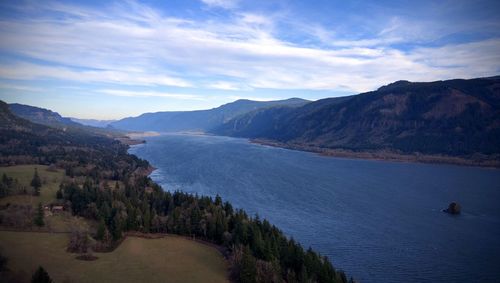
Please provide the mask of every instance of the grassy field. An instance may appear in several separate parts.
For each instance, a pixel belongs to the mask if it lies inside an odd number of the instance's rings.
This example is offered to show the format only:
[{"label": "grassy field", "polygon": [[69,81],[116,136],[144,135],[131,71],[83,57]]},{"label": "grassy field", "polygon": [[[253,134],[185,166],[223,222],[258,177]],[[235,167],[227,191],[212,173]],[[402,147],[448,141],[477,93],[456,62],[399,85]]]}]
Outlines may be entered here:
[{"label": "grassy field", "polygon": [[94,253],[100,258],[95,261],[83,261],[75,259],[75,254],[68,254],[65,250],[69,235],[63,234],[35,233],[31,232],[10,232],[0,231],[0,252],[9,259],[8,268],[17,273],[23,278],[24,282],[28,282],[31,275],[38,265],[42,265],[48,272],[55,282],[203,282],[227,282],[226,265],[225,261],[218,251],[211,247],[177,236],[173,236],[157,239],[146,239],[134,237],[129,237],[114,251],[110,253]]},{"label": "grassy field", "polygon": [[17,165],[19,166],[0,167],[0,177],[4,172],[7,176],[18,180],[19,183],[26,188],[28,192],[32,191],[30,184],[36,167],[43,184],[40,191],[40,196],[22,195],[18,195],[10,196],[0,199],[0,204],[10,203],[17,204],[31,204],[35,206],[40,202],[44,204],[50,203],[56,199],[56,193],[64,176],[64,170],[58,170],[54,172],[50,171],[47,171],[48,166],[40,165]]},{"label": "grassy field", "polygon": [[[12,204],[29,205],[36,208],[39,202],[46,204],[56,201],[56,193],[59,188],[59,185],[64,177],[64,170],[48,171],[48,166],[38,165],[18,165],[20,166],[0,167],[0,176],[4,173],[8,176],[18,180],[19,184],[28,191],[28,195],[12,195],[0,199],[0,206],[8,203]],[[70,231],[76,228],[88,230],[96,224],[80,217],[73,217],[70,212],[62,212],[53,214],[44,218],[45,226],[40,230],[59,231]],[[30,183],[34,173],[36,167],[43,184],[40,190],[40,196],[32,196]]]}]

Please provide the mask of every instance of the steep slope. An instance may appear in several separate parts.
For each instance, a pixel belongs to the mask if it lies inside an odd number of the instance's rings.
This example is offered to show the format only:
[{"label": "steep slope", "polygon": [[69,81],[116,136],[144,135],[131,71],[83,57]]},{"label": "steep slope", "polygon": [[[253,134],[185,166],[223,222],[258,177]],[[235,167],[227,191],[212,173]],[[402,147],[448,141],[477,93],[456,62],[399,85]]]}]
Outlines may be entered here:
[{"label": "steep slope", "polygon": [[376,150],[390,150],[403,153],[443,154],[453,156],[461,156],[479,153],[490,155],[500,153],[500,77],[465,80],[454,80],[425,83],[413,83],[405,81],[399,81],[381,88],[375,91],[344,98],[334,98],[317,101],[295,109],[270,109],[253,112],[236,118],[213,130],[214,133],[233,136],[266,139],[299,146],[332,149],[345,149],[357,151]]},{"label": "steep slope", "polygon": [[58,113],[47,109],[21,104],[14,103],[12,104],[8,104],[9,111],[16,116],[24,119],[36,124],[48,126],[54,128],[63,129],[64,131],[77,132],[83,132],[87,134],[98,135],[117,138],[125,136],[123,132],[113,128],[108,127],[106,128],[97,127],[84,125],[74,121],[71,118],[63,117]]},{"label": "steep slope", "polygon": [[260,102],[262,101],[240,100],[226,104],[216,108],[208,110],[190,111],[168,112],[145,113],[137,117],[126,118],[110,124],[112,126],[119,129],[142,131],[157,131],[168,132],[197,130],[200,131],[206,131],[218,126],[231,119],[240,115],[259,109],[277,106],[301,106],[308,102],[307,100],[293,98],[286,100]]},{"label": "steep slope", "polygon": [[11,112],[20,117],[35,123],[52,126],[64,126],[62,125],[71,126],[82,125],[73,121],[69,118],[62,117],[61,115],[57,113],[47,109],[26,105],[15,103],[9,104],[9,108]]},{"label": "steep slope", "polygon": [[[35,123],[19,117],[11,112],[8,104],[0,100],[0,163],[23,164],[32,163],[49,164],[53,163],[69,153],[74,155],[77,159],[78,153],[85,152],[87,154],[93,150],[97,150],[113,148],[127,148],[107,134],[99,133],[86,130],[85,128],[69,126],[65,128],[55,127]],[[45,156],[51,156],[50,160],[46,159]],[[92,158],[92,156],[88,156],[85,158]],[[112,151],[108,154],[114,154]]]}]

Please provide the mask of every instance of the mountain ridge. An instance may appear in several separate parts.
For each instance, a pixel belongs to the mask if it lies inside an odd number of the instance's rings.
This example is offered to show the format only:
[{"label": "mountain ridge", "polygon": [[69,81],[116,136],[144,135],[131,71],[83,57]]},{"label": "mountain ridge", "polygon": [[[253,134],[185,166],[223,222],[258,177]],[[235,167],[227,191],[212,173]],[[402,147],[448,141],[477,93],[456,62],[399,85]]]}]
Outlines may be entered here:
[{"label": "mountain ridge", "polygon": [[458,157],[470,157],[475,154],[485,155],[495,159],[500,152],[500,77],[491,77],[466,80],[460,79],[443,81],[414,83],[405,81],[399,81],[382,87],[377,90],[347,97],[322,99],[293,109],[283,109],[277,108],[251,112],[231,120],[210,132],[215,134],[256,139],[269,143],[292,148],[319,151],[389,151],[402,154],[413,154],[444,155]]},{"label": "mountain ridge", "polygon": [[68,118],[77,123],[87,126],[89,126],[101,128],[107,128],[110,123],[118,121],[119,120],[109,120],[89,119],[83,119],[71,117],[68,117]]},{"label": "mountain ridge", "polygon": [[179,131],[207,131],[235,117],[249,112],[255,110],[268,107],[281,106],[285,105],[291,107],[300,106],[310,101],[298,98],[291,98],[286,100],[268,101],[257,101],[242,99],[222,105],[218,107],[206,110],[186,111],[167,111],[142,114],[136,117],[125,118],[109,124],[116,128],[125,130],[142,131],[174,132]]},{"label": "mountain ridge", "polygon": [[57,112],[44,108],[16,103],[6,104],[6,105],[10,113],[18,117],[38,125],[43,125],[52,128],[61,129],[65,131],[79,132],[83,131],[97,135],[118,138],[123,137],[125,133],[111,127],[98,127],[82,124],[72,120],[72,118],[62,116]]},{"label": "mountain ridge", "polygon": [[71,126],[82,126],[81,124],[73,121],[69,118],[63,117],[58,113],[48,109],[22,104],[17,103],[13,103],[8,105],[11,112],[17,116],[36,123],[51,126],[60,126],[64,125]]}]

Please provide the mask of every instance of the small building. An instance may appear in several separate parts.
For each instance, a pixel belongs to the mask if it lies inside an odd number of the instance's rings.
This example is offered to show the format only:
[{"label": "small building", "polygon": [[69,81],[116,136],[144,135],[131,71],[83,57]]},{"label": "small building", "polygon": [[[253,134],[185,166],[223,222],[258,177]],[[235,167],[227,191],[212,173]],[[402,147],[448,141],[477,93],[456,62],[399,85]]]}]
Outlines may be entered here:
[{"label": "small building", "polygon": [[54,212],[60,212],[64,211],[64,206],[60,205],[53,205],[51,211]]}]

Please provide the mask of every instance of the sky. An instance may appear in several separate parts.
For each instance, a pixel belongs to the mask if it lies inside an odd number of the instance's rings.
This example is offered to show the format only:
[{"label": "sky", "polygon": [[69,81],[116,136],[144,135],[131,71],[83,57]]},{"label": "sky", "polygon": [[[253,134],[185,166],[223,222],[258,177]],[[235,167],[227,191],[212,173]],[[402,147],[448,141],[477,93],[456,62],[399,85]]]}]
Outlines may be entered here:
[{"label": "sky", "polygon": [[15,102],[48,108],[68,117],[106,119],[117,119],[147,112],[209,109],[238,99],[271,100],[299,97],[312,100],[366,92],[397,80],[426,81],[500,75],[500,1],[461,0],[421,1],[249,0],[78,1],[17,1],[3,0],[0,4],[0,99],[10,103]]}]

